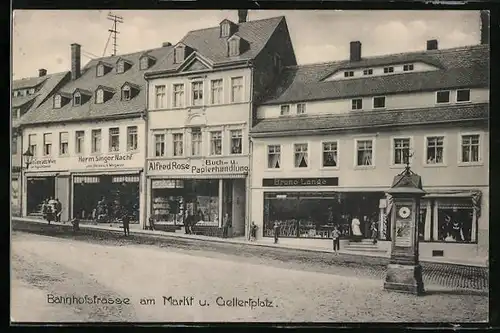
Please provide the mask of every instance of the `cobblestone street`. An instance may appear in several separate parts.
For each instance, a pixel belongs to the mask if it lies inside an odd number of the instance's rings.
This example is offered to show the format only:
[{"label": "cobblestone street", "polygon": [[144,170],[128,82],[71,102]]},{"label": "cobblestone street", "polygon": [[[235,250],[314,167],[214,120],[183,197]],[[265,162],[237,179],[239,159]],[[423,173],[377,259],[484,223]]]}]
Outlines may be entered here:
[{"label": "cobblestone street", "polygon": [[[315,321],[353,322],[374,321],[384,322],[397,321],[440,321],[453,322],[486,321],[488,312],[488,299],[486,295],[461,293],[426,281],[427,296],[419,297],[383,291],[380,269],[354,269],[355,263],[341,258],[330,259],[320,256],[314,261],[307,261],[305,257],[279,259],[267,249],[242,256],[243,248],[232,247],[234,253],[208,250],[207,245],[191,244],[192,250],[182,245],[162,247],[134,243],[138,239],[124,240],[118,237],[88,242],[14,232],[12,243],[13,262],[12,319],[20,321],[267,321],[292,322]],[[48,294],[56,296],[89,296],[130,298],[130,305],[56,304],[48,302]],[[222,306],[219,296],[229,301],[236,297],[241,300],[260,299],[259,305],[266,305],[266,300],[272,302],[272,307],[236,307]],[[193,306],[164,305],[164,296],[179,299],[193,296],[195,300]],[[205,299],[211,306],[202,307],[196,303]],[[140,305],[141,298],[150,305]],[[343,266],[332,262],[346,261]]]}]

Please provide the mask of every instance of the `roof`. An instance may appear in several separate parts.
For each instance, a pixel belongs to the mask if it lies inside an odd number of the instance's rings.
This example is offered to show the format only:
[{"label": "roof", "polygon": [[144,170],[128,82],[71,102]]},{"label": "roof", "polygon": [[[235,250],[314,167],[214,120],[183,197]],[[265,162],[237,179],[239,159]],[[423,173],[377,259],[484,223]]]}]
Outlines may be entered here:
[{"label": "roof", "polygon": [[[205,29],[190,31],[179,43],[186,45],[215,64],[237,61],[253,60],[263,49],[280,23],[286,20],[284,16],[244,22],[237,25],[237,35],[248,43],[249,47],[244,52],[238,56],[229,57],[227,53],[227,38],[220,38],[220,26]],[[182,64],[174,64],[174,54],[172,52],[159,61],[159,65],[147,73],[151,73],[159,71],[165,71],[177,69]]]},{"label": "roof", "polygon": [[[270,91],[262,104],[277,104],[327,99],[345,98],[368,95],[401,93],[411,91],[419,91],[478,86],[487,87],[489,83],[489,45],[477,45],[450,49],[405,53],[365,58],[358,62],[352,62],[348,60],[316,64],[294,66],[285,68],[277,82],[274,89]],[[322,80],[342,69],[365,68],[406,63],[408,62],[423,62],[435,65],[439,70],[422,72],[415,72],[329,81]]]},{"label": "roof", "polygon": [[15,108],[20,107],[31,101],[37,97],[37,95],[33,94],[31,95],[29,95],[12,97],[12,107]]},{"label": "roof", "polygon": [[[81,76],[75,80],[71,80],[59,90],[63,93],[68,93],[72,94],[75,90],[95,92],[98,87],[104,87],[115,90],[114,95],[104,103],[96,104],[94,98],[91,98],[80,106],[74,106],[70,102],[57,109],[53,108],[53,99],[50,99],[45,102],[35,111],[25,115],[22,121],[23,125],[80,120],[84,120],[101,119],[116,116],[123,116],[137,114],[144,111],[146,107],[146,82],[144,78],[144,70],[140,70],[139,61],[140,57],[146,52],[157,59],[164,57],[173,48],[169,46],[145,51],[93,59],[85,65],[81,72]],[[115,64],[119,58],[133,62],[135,64],[123,73],[117,73],[114,69],[99,78],[96,74],[96,66],[100,63]],[[139,88],[138,94],[128,101],[121,100],[120,94],[118,93],[125,82],[129,82],[135,85]],[[158,62],[149,67],[154,69],[158,64]]]},{"label": "roof", "polygon": [[315,116],[311,115],[306,116],[284,117],[262,120],[255,125],[251,131],[252,136],[259,137],[272,136],[295,135],[300,131],[305,134],[309,131],[338,131],[374,127],[408,126],[428,124],[438,124],[463,121],[480,120],[487,120],[489,116],[489,103],[482,103],[481,104],[455,105],[439,107],[383,111],[354,111],[344,114]]},{"label": "roof", "polygon": [[38,77],[21,78],[23,79],[15,80],[13,81],[12,90],[23,89],[32,88],[37,86],[44,82],[48,77],[46,76],[41,76],[43,77],[36,76]]}]

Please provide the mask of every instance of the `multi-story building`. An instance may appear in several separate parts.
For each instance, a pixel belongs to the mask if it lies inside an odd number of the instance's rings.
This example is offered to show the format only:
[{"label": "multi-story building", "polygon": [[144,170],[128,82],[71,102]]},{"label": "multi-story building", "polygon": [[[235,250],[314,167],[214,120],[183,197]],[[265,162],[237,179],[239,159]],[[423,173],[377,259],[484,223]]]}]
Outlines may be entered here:
[{"label": "multi-story building", "polygon": [[363,235],[370,239],[370,223],[378,223],[380,249],[390,248],[390,226],[386,214],[391,202],[385,193],[395,176],[409,163],[413,171],[422,176],[425,194],[421,206],[421,219],[418,224],[421,257],[466,258],[483,262],[488,256],[489,166],[489,46],[481,45],[439,50],[437,40],[429,40],[425,51],[373,57],[361,57],[361,42],[351,42],[349,60],[285,68],[270,95],[258,108],[257,120],[251,131],[253,146],[252,157],[251,218],[260,228],[259,237],[271,236],[274,223],[279,222],[282,241],[294,243],[307,242],[330,248],[332,240],[326,240],[334,224],[340,225],[343,234],[348,240],[353,217],[359,218]]},{"label": "multi-story building", "polygon": [[94,59],[81,68],[81,45],[71,44],[71,79],[56,90],[53,96],[45,101],[37,108],[26,114],[22,119],[23,139],[23,149],[30,149],[35,157],[25,173],[23,191],[23,215],[38,214],[41,202],[49,197],[58,198],[62,204],[62,220],[72,219],[113,221],[126,211],[137,218],[132,220],[139,221],[142,198],[144,194],[143,185],[146,140],[145,136],[146,84],[144,72],[155,67],[162,58],[171,51],[171,45],[167,44],[157,49]]},{"label": "multi-story building", "polygon": [[156,228],[172,225],[181,226],[187,218],[195,219],[198,230],[205,235],[220,235],[223,220],[232,221],[232,235],[244,235],[248,211],[248,196],[250,165],[249,125],[255,116],[254,105],[272,84],[283,67],[297,65],[285,18],[281,17],[246,22],[247,11],[240,9],[238,24],[226,19],[216,27],[189,32],[153,70],[146,73],[149,88],[148,95],[147,204],[146,215],[156,221]]},{"label": "multi-story building", "polygon": [[69,79],[69,72],[56,73],[47,75],[46,69],[39,69],[38,76],[16,80],[12,82],[11,123],[12,128],[11,137],[11,169],[12,173],[11,182],[11,211],[13,215],[21,215],[21,210],[20,191],[21,167],[22,145],[19,125],[22,117],[31,110],[35,109],[46,100],[51,97],[54,91]]}]

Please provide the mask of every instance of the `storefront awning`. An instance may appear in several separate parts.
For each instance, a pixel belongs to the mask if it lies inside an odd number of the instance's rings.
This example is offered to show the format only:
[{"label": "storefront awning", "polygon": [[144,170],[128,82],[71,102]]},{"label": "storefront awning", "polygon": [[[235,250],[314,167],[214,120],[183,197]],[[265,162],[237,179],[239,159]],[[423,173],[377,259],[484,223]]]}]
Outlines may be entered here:
[{"label": "storefront awning", "polygon": [[467,191],[447,192],[429,192],[423,197],[426,198],[470,198],[478,191],[470,190],[472,191]]},{"label": "storefront awning", "polygon": [[55,177],[60,173],[58,172],[26,172],[25,175],[26,178],[45,177]]},{"label": "storefront awning", "polygon": [[216,175],[210,174],[198,175],[194,174],[196,175],[185,175],[165,176],[157,175],[147,176],[151,179],[243,179],[247,177],[247,175],[245,174],[214,174]]},{"label": "storefront awning", "polygon": [[72,173],[73,176],[92,176],[113,175],[123,175],[138,174],[143,170],[141,169],[121,169],[119,170],[99,170],[85,171],[81,170],[73,172]]}]

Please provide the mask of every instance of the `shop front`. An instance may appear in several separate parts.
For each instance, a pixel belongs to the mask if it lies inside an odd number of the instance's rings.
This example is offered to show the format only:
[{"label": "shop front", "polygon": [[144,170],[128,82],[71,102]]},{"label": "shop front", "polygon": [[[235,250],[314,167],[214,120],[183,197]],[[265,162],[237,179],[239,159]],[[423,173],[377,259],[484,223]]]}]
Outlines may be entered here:
[{"label": "shop front", "polygon": [[[205,235],[218,236],[224,236],[224,227],[227,227],[227,237],[245,235],[246,205],[246,195],[248,168],[248,157],[244,157],[166,160],[148,160],[148,217],[152,219],[156,229],[171,231],[181,230]],[[192,225],[192,231],[188,227]]]}]

